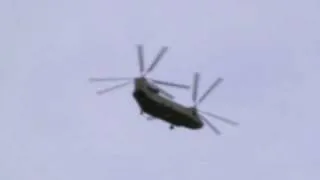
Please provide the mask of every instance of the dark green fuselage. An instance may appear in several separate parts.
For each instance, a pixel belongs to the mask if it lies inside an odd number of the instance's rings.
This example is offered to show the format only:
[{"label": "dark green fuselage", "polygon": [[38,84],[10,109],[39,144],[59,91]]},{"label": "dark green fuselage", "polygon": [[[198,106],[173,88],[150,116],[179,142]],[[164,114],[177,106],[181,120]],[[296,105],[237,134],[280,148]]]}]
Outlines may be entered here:
[{"label": "dark green fuselage", "polygon": [[177,126],[181,126],[192,129],[199,129],[203,127],[203,123],[199,119],[197,113],[192,111],[192,108],[189,108],[175,102],[160,95],[159,91],[155,88],[151,87],[145,79],[136,79],[135,85],[135,89],[133,93],[133,96],[143,112],[148,114],[153,117],[160,119],[172,125]]}]

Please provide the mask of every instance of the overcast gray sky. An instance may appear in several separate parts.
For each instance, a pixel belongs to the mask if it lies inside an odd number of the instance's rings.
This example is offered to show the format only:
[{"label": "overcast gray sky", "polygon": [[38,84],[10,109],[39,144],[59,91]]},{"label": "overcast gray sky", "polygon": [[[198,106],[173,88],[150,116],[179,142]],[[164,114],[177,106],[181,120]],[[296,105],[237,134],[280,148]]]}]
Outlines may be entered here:
[{"label": "overcast gray sky", "polygon": [[[318,0],[278,0],[258,1],[248,0],[238,1],[234,0],[212,1],[207,0],[185,1],[156,0],[152,1],[107,0],[27,0],[1,0],[0,5],[0,86],[0,180],[88,180],[124,179],[209,180],[215,179],[224,180],[238,179],[249,180],[316,180],[320,179],[319,106],[320,4]],[[96,96],[95,91],[114,84],[89,84],[87,78],[93,76],[134,76],[138,74],[137,58],[135,46],[138,42],[144,44],[148,63],[163,44],[171,48],[151,75],[155,78],[191,84],[193,71],[201,72],[200,92],[203,92],[219,75],[225,79],[224,83],[200,105],[201,109],[226,116],[240,123],[240,127],[234,128],[212,119],[224,134],[218,137],[205,126],[200,132],[179,128],[171,132],[168,125],[161,121],[149,122],[139,114],[139,110],[132,98],[132,86],[101,96]],[[191,92],[172,89],[179,102],[191,105]]]}]

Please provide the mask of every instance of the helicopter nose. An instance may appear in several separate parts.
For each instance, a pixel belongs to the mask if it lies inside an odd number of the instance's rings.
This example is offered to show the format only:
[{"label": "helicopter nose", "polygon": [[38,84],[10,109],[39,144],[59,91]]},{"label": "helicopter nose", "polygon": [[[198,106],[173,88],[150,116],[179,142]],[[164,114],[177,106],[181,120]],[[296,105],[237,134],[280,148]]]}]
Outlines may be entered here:
[{"label": "helicopter nose", "polygon": [[199,129],[203,127],[204,125],[204,124],[201,119],[197,118],[195,123],[196,129]]}]

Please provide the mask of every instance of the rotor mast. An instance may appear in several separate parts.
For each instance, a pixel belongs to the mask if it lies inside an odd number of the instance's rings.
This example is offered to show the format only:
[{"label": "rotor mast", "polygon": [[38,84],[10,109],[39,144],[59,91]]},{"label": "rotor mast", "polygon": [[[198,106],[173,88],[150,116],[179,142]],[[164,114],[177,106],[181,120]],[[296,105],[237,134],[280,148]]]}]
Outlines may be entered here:
[{"label": "rotor mast", "polygon": [[[202,111],[197,108],[208,96],[209,94],[213,92],[214,89],[218,87],[223,81],[223,79],[219,77],[219,78],[216,79],[202,95],[198,100],[198,90],[200,78],[200,74],[197,72],[195,72],[193,78],[192,97],[193,104],[192,108],[195,112],[194,113],[198,115],[199,119],[206,124],[218,135],[222,134],[221,133],[206,117],[202,115],[203,114],[209,116],[222,121],[231,125],[238,125],[238,123],[218,115],[211,113]],[[198,112],[203,113],[201,114]]]},{"label": "rotor mast", "polygon": [[107,88],[97,91],[97,94],[100,95],[104,94],[104,93],[112,91],[116,89],[124,87],[134,82],[134,79],[145,79],[149,82],[151,83],[159,89],[160,93],[169,98],[174,98],[174,96],[154,84],[169,86],[167,87],[173,87],[183,89],[188,89],[191,87],[190,86],[182,84],[175,83],[164,81],[149,78],[145,77],[152,72],[166,53],[167,53],[169,47],[165,46],[161,47],[161,48],[155,57],[153,61],[147,69],[145,69],[145,62],[144,49],[143,45],[139,44],[137,46],[136,44],[139,69],[139,76],[137,77],[125,78],[91,78],[88,80],[91,82],[95,82],[116,81],[125,81],[125,82],[114,86],[109,88]]}]

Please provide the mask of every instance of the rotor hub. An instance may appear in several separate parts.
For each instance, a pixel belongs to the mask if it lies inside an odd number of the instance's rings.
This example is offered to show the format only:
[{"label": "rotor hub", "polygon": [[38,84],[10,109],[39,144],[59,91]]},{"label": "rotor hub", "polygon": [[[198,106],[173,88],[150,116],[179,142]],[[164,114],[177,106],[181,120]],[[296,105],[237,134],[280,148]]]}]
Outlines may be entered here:
[{"label": "rotor hub", "polygon": [[191,107],[192,116],[193,115],[195,116],[198,115],[198,111],[196,107]]}]

